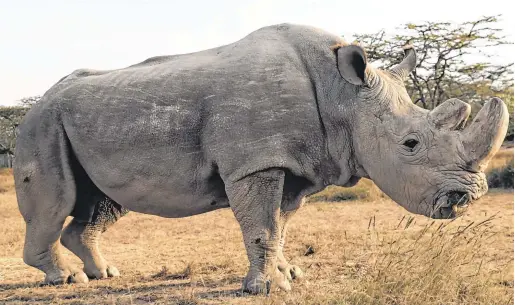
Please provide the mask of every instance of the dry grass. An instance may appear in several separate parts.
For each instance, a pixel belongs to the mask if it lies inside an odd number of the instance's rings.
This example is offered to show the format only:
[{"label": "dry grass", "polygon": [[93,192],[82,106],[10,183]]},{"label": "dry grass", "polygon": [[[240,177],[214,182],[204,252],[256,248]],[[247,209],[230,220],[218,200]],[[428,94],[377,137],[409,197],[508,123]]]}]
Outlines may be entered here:
[{"label": "dry grass", "polygon": [[[298,212],[291,224],[286,253],[293,263],[302,267],[307,276],[295,284],[291,293],[274,291],[271,297],[242,296],[239,289],[247,267],[247,262],[239,227],[229,209],[181,219],[166,219],[132,212],[104,234],[101,246],[106,257],[121,270],[123,277],[108,280],[92,281],[87,285],[66,285],[58,287],[39,287],[37,283],[43,279],[43,273],[25,265],[21,259],[24,235],[24,223],[18,211],[10,173],[1,171],[0,179],[0,304],[50,303],[55,304],[393,304],[399,305],[436,304],[513,304],[513,193],[495,189],[473,205],[467,214],[454,221],[435,221],[411,214],[380,194],[364,201],[328,202],[309,204]],[[66,256],[77,266],[81,262],[66,250]],[[307,247],[312,247],[314,254],[306,255]]]},{"label": "dry grass", "polygon": [[0,194],[6,193],[12,191],[14,188],[14,181],[12,178],[12,169],[9,169],[4,168],[0,169]]}]

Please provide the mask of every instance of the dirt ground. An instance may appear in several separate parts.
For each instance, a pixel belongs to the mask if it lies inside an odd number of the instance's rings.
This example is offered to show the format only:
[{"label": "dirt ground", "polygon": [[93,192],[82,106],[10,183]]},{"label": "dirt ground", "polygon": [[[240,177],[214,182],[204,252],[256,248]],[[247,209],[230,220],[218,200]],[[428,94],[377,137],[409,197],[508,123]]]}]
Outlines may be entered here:
[{"label": "dirt ground", "polygon": [[[436,221],[411,214],[385,197],[366,202],[354,201],[339,203],[311,203],[302,208],[295,216],[291,224],[285,252],[292,263],[302,267],[306,277],[295,282],[291,293],[274,290],[270,296],[251,296],[241,293],[240,286],[248,266],[240,229],[230,210],[226,209],[183,219],[169,219],[135,213],[130,213],[103,235],[101,247],[106,258],[120,270],[122,277],[91,282],[86,285],[66,285],[55,287],[39,287],[44,274],[24,264],[22,257],[24,234],[24,222],[18,211],[11,176],[5,171],[0,177],[0,304],[50,303],[57,304],[411,304],[513,304],[513,267],[514,209],[513,191],[494,190],[475,203],[464,216],[452,221]],[[67,258],[79,267],[80,261],[64,248]]]}]

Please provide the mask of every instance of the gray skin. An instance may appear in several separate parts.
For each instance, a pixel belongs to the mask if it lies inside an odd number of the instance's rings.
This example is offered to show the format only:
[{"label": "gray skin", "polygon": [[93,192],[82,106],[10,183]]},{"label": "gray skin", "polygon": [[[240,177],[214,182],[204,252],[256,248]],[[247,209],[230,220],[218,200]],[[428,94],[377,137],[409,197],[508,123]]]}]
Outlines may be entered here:
[{"label": "gray skin", "polygon": [[[388,72],[369,67],[363,48],[355,45],[347,45],[338,36],[307,26],[281,24],[260,29],[232,44],[192,54],[156,57],[127,68],[109,71],[77,70],[54,85],[28,113],[19,128],[14,171],[19,208],[26,222],[24,261],[46,273],[45,283],[88,282],[88,278],[103,278],[119,275],[118,271],[102,257],[97,244],[101,233],[129,210],[166,217],[185,217],[227,207],[231,208],[241,227],[250,266],[242,288],[251,293],[269,292],[274,285],[289,291],[291,280],[303,274],[299,268],[289,264],[282,253],[288,221],[301,205],[303,197],[321,190],[328,185],[352,186],[362,177],[370,178],[390,197],[409,211],[435,218],[454,218],[472,201],[487,191],[484,169],[489,160],[499,148],[507,130],[508,112],[502,100],[494,99],[487,103],[469,127],[461,130],[470,112],[469,105],[454,98],[430,112],[413,105],[402,82],[415,67],[415,52],[408,45],[403,62]],[[74,270],[64,259],[59,250],[59,241],[84,261],[84,271]],[[63,230],[66,216],[74,216],[73,221]]]}]

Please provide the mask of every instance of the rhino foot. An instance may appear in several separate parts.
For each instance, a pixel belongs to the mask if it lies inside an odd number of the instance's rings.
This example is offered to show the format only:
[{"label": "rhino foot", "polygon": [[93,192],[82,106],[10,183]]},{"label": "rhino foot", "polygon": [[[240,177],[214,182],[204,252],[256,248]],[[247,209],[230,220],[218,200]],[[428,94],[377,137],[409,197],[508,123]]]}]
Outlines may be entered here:
[{"label": "rhino foot", "polygon": [[103,279],[120,276],[120,272],[118,270],[115,266],[109,265],[107,267],[103,268],[98,268],[94,265],[95,266],[89,266],[84,268],[85,273],[89,279]]},{"label": "rhino foot", "polygon": [[[116,277],[120,275],[118,269],[107,262],[100,251],[98,244],[102,231],[107,224],[97,219],[97,223],[93,222],[82,222],[74,218],[64,230],[61,236],[61,243],[68,249],[82,260],[84,264],[84,268],[83,270],[90,279],[104,279],[112,277]],[[100,211],[100,216],[106,216],[104,212]]]},{"label": "rhino foot", "polygon": [[277,269],[275,274],[273,278],[259,276],[248,274],[244,280],[243,285],[243,291],[252,294],[270,294],[272,288],[276,286],[282,290],[287,291],[291,291],[291,286],[290,282],[284,274]]},{"label": "rhino foot", "polygon": [[286,263],[279,263],[278,265],[278,269],[290,282],[296,279],[298,279],[302,278],[304,274],[303,273],[301,269],[297,266]]},{"label": "rhino foot", "polygon": [[73,272],[67,271],[61,271],[58,273],[50,273],[46,275],[43,285],[58,285],[74,283],[82,283],[84,284],[89,282],[88,276],[84,272],[80,271]]}]

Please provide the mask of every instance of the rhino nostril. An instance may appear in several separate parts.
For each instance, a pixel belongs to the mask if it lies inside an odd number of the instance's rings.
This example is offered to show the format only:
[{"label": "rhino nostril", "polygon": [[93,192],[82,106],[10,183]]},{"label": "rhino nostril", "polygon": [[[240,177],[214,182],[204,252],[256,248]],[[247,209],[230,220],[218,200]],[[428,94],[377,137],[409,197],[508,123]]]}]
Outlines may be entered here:
[{"label": "rhino nostril", "polygon": [[447,198],[447,202],[449,206],[451,206],[458,205],[458,206],[467,204],[470,200],[470,197],[468,193],[459,191],[453,191],[448,193]]},{"label": "rhino nostril", "polygon": [[468,204],[471,200],[471,196],[468,192],[458,191],[452,191],[442,194],[444,195],[439,196],[435,203],[434,210],[439,212],[440,218],[444,218],[455,217],[462,215],[468,208]]}]

